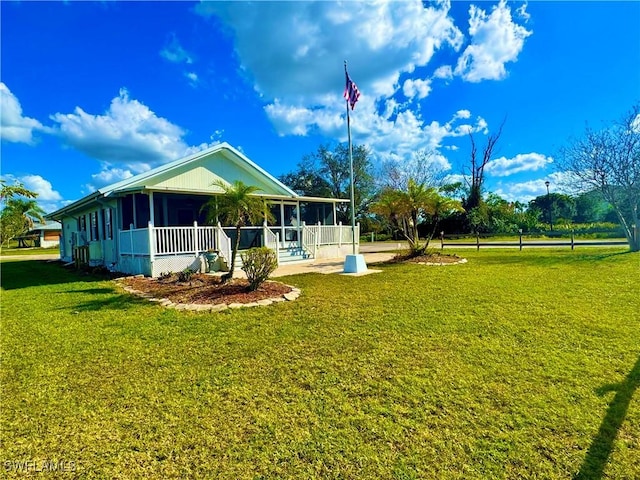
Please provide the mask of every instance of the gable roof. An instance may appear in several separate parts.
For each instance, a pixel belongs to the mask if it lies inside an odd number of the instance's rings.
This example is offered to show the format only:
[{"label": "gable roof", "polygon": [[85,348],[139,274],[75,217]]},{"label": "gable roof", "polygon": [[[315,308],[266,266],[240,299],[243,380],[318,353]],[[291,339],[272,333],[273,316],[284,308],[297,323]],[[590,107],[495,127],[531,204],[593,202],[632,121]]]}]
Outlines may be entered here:
[{"label": "gable roof", "polygon": [[295,192],[253,162],[242,153],[227,143],[220,143],[210,148],[182,158],[113,184],[99,189],[95,192],[48,215],[47,218],[59,219],[65,214],[84,207],[100,198],[113,197],[141,191],[159,191],[201,194],[214,194],[222,191],[219,187],[211,184],[216,180],[232,183],[237,180],[260,188],[260,196],[300,198]]},{"label": "gable roof", "polygon": [[[211,181],[218,178],[230,183],[236,180],[242,180],[246,183],[259,187],[264,194],[280,195],[297,197],[297,194],[248,158],[242,153],[225,142],[183,158],[174,161],[100,189],[98,191],[106,197],[118,192],[142,189],[155,189],[170,190],[174,187],[180,190],[205,193],[221,192],[220,187],[211,187]],[[176,182],[172,180],[180,177],[181,181]],[[202,174],[210,178],[203,178]]]}]

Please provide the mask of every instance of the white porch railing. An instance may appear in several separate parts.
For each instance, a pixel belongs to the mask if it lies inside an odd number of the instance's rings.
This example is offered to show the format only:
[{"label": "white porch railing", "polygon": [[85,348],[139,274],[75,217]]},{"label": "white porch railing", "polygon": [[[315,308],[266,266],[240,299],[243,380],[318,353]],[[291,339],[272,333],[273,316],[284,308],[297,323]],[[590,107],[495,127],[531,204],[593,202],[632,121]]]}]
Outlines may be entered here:
[{"label": "white porch railing", "polygon": [[[328,245],[337,245],[339,246],[352,243],[352,230],[351,226],[339,224],[340,225],[305,225],[305,229],[309,230],[315,237],[317,246]],[[360,227],[358,223],[356,226],[355,238],[356,244],[359,244],[359,235]]]},{"label": "white porch railing", "polygon": [[150,224],[147,228],[123,230],[119,232],[119,245],[120,253],[126,255],[140,255],[147,256],[189,254],[196,256],[208,250],[218,250],[225,258],[229,258],[231,250],[229,237],[225,234],[221,226],[198,226],[195,221],[193,226],[185,227],[155,227]]},{"label": "white porch railing", "polygon": [[279,259],[277,253],[279,249],[279,234],[275,233],[266,225],[263,225],[264,245],[268,248],[273,249],[276,253],[276,261],[279,262]]},{"label": "white porch railing", "polygon": [[[156,255],[192,255],[197,256],[208,250],[217,250],[224,259],[230,261],[232,249],[231,240],[225,233],[221,225],[213,226],[199,226],[195,221],[193,226],[183,227],[155,227],[149,223],[148,228],[123,230],[119,232],[119,250],[122,255],[129,255],[150,256],[152,261]],[[326,245],[346,245],[352,243],[352,227],[347,225],[303,225],[301,233],[301,246],[315,257],[319,247]],[[280,243],[279,235],[273,231],[272,227],[263,227],[264,245],[277,251]],[[359,244],[359,226],[357,224],[355,234],[356,244]]]},{"label": "white porch railing", "polygon": [[318,240],[318,229],[309,227],[303,223],[302,226],[301,245],[303,249],[306,253],[314,258],[317,256]]},{"label": "white porch railing", "polygon": [[226,234],[223,229],[219,222],[216,228],[216,235],[215,235],[217,247],[221,256],[230,264],[232,259],[231,258],[232,253],[231,240]]},{"label": "white porch railing", "polygon": [[149,231],[147,228],[141,229],[131,229],[127,230],[119,231],[119,249],[121,254],[130,255],[150,255],[149,244]]}]

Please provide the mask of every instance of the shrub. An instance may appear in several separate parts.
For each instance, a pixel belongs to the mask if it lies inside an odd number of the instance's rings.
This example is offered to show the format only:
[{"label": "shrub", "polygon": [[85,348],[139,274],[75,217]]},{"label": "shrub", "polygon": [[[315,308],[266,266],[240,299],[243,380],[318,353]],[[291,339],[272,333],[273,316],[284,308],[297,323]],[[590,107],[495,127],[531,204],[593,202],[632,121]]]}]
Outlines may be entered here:
[{"label": "shrub", "polygon": [[185,268],[184,270],[178,273],[178,281],[181,282],[189,282],[192,278],[195,272],[189,268]]},{"label": "shrub", "polygon": [[249,284],[249,290],[254,291],[264,282],[267,280],[277,267],[277,257],[274,251],[266,247],[259,247],[250,249],[240,255],[243,263],[242,270],[246,273]]},{"label": "shrub", "polygon": [[173,276],[173,273],[169,271],[165,272],[160,273],[159,277],[158,277],[160,281],[166,281],[164,282],[171,280]]}]

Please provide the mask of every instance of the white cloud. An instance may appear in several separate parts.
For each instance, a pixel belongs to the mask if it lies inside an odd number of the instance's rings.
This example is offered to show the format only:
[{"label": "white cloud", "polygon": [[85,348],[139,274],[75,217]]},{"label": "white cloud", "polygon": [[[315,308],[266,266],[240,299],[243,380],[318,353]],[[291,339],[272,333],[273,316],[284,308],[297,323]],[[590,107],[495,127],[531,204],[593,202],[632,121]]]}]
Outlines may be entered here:
[{"label": "white cloud", "polygon": [[85,191],[88,193],[107,185],[112,184],[131,177],[135,174],[130,170],[132,169],[124,168],[112,167],[105,163],[101,172],[92,175],[92,183],[85,186]]},{"label": "white cloud", "polygon": [[188,146],[183,139],[185,131],[164,118],[158,116],[145,105],[136,100],[130,99],[126,89],[121,89],[119,95],[112,100],[109,109],[102,115],[87,114],[81,107],[76,107],[73,113],[68,114],[56,113],[50,117],[57,124],[56,133],[69,145],[98,160],[109,163],[123,163],[152,166],[179,158],[184,155],[206,148],[211,145],[205,144],[195,147]]},{"label": "white cloud", "polygon": [[[483,10],[474,5],[470,6],[469,32],[471,39],[471,43],[464,51],[457,63],[454,73],[467,81],[476,82],[483,80],[500,80],[506,76],[505,63],[516,61],[523,48],[525,39],[533,33],[522,26],[515,23],[512,18],[510,9],[506,4],[506,0],[501,0],[499,4],[493,7],[489,15]],[[518,10],[519,15],[526,19],[526,4]]]},{"label": "white cloud", "polygon": [[516,11],[519,17],[521,17],[525,22],[526,23],[531,18],[530,14],[526,11],[527,6],[528,6],[527,2],[524,2]]},{"label": "white cloud", "polygon": [[60,193],[54,190],[50,182],[39,175],[30,174],[19,177],[19,181],[28,189],[37,193],[38,193],[38,201],[56,202],[62,200]]},{"label": "white cloud", "polygon": [[256,90],[270,99],[278,98],[283,102],[294,104],[303,98],[322,96],[344,86],[342,59],[347,59],[352,76],[364,94],[383,91],[396,91],[399,72],[413,72],[416,66],[426,65],[436,50],[447,44],[456,49],[461,46],[463,36],[448,15],[450,5],[447,1],[425,8],[419,0],[404,2],[349,2],[345,4],[334,2],[258,2],[250,4],[234,2],[202,2],[195,9],[203,16],[217,16],[231,28],[235,35],[235,45],[243,68],[253,76]]},{"label": "white cloud", "polygon": [[46,212],[51,212],[61,207],[65,204],[60,193],[54,189],[51,183],[40,175],[30,174],[19,176],[15,176],[11,174],[2,175],[2,179],[11,184],[18,182],[28,189],[38,194],[35,200],[42,209]]},{"label": "white cloud", "polygon": [[453,118],[456,119],[468,119],[471,117],[471,113],[469,110],[463,109],[464,110],[460,110],[455,113]]},{"label": "white cloud", "polygon": [[530,172],[539,170],[544,168],[549,164],[553,162],[553,158],[534,152],[526,154],[518,154],[514,157],[509,159],[505,157],[501,157],[488,162],[485,168],[485,172],[490,175],[497,177],[504,177],[523,172]]},{"label": "white cloud", "polygon": [[194,72],[185,72],[184,75],[189,81],[189,83],[192,87],[196,87],[199,82],[199,79],[198,75]]},{"label": "white cloud", "polygon": [[406,79],[404,83],[403,88],[403,92],[406,97],[410,99],[416,97],[420,99],[427,97],[431,91],[430,80],[426,80],[418,79],[414,80],[410,79]]},{"label": "white cloud", "polygon": [[175,35],[176,34],[172,34],[169,41],[163,50],[160,51],[160,55],[167,60],[173,63],[182,63],[191,64],[193,63],[193,59],[192,55],[183,48]]},{"label": "white cloud", "polygon": [[465,175],[461,174],[448,174],[443,178],[442,183],[446,185],[447,184],[452,184],[460,182],[464,185],[468,182],[468,179]]},{"label": "white cloud", "polygon": [[567,186],[566,181],[566,175],[561,172],[556,172],[542,178],[521,182],[500,184],[499,186],[492,189],[492,191],[508,201],[518,201],[526,203],[531,200],[539,196],[546,195],[547,192],[546,181],[550,181],[550,193],[559,193],[572,195],[576,193]]},{"label": "white cloud", "polygon": [[[204,16],[216,16],[230,28],[234,36],[235,47],[244,77],[250,81],[265,103],[265,112],[279,135],[304,135],[318,134],[341,141],[346,140],[345,104],[342,95],[344,84],[343,59],[347,59],[349,72],[362,94],[352,117],[352,129],[356,143],[369,145],[382,156],[403,155],[438,144],[444,136],[451,135],[452,129],[437,122],[428,123],[407,104],[400,104],[391,97],[402,91],[408,98],[419,100],[428,96],[432,80],[416,77],[416,69],[428,64],[436,50],[446,48],[458,51],[462,44],[463,36],[449,15],[450,2],[446,0],[425,6],[420,0],[398,2],[391,1],[338,3],[332,2],[260,2],[249,4],[234,2],[203,2],[195,10]],[[407,78],[400,84],[400,76]]]},{"label": "white cloud", "polygon": [[17,98],[2,81],[0,83],[0,138],[5,141],[11,142],[32,144],[34,140],[33,135],[33,131],[48,131],[38,120],[23,116],[21,104]]},{"label": "white cloud", "polygon": [[445,65],[437,68],[433,74],[433,78],[448,79],[454,78],[453,77],[453,71],[451,66],[449,65]]}]

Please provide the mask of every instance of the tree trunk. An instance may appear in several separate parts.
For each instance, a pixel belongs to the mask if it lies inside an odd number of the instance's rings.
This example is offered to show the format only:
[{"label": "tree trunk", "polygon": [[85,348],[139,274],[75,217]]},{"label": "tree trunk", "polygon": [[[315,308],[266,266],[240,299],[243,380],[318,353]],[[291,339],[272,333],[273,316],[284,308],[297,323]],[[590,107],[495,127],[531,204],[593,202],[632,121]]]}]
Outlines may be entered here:
[{"label": "tree trunk", "polygon": [[232,250],[232,254],[231,263],[230,267],[229,272],[225,273],[221,278],[224,283],[230,281],[233,277],[234,272],[235,268],[236,259],[239,248],[240,242],[241,228],[238,224],[236,227],[236,240],[234,243]]}]

